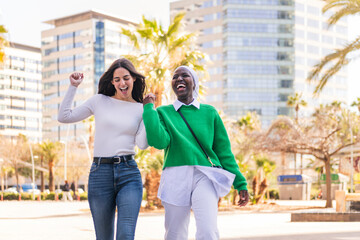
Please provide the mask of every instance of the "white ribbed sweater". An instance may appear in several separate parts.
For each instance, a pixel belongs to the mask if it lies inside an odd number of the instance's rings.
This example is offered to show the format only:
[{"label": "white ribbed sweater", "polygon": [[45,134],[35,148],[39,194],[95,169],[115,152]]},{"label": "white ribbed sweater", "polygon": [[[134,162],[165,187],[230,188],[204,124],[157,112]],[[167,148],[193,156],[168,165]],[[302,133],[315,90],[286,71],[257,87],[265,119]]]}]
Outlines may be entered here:
[{"label": "white ribbed sweater", "polygon": [[102,94],[97,94],[88,99],[86,102],[73,109],[71,107],[76,91],[77,87],[70,85],[61,104],[58,115],[58,121],[62,123],[74,123],[85,119],[94,114],[95,120],[94,157],[107,157],[119,155],[135,154],[134,148],[136,144],[140,149],[144,149],[148,147],[144,125],[142,120],[143,106],[141,103],[136,103],[119,100]]}]

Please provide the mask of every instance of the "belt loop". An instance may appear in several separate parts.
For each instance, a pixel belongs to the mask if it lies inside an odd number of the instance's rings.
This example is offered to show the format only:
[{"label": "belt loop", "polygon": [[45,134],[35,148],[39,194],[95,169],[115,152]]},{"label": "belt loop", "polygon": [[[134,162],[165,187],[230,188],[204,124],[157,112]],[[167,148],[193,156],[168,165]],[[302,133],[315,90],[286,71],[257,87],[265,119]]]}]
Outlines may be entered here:
[{"label": "belt loop", "polygon": [[101,157],[98,158],[98,163],[96,164],[100,165],[101,161]]}]

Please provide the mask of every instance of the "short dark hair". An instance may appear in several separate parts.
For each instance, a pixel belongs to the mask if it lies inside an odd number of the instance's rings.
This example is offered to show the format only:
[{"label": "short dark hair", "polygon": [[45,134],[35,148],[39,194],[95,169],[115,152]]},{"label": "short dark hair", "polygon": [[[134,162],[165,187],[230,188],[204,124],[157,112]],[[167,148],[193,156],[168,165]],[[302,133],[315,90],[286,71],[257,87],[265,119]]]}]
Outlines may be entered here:
[{"label": "short dark hair", "polygon": [[132,62],[125,58],[121,58],[114,61],[107,71],[100,77],[98,88],[98,93],[108,96],[114,96],[116,92],[115,88],[112,83],[114,71],[119,68],[124,68],[129,71],[130,75],[135,79],[132,92],[132,96],[135,101],[142,103],[143,101],[143,97],[146,87],[145,80],[145,76],[137,72]]}]

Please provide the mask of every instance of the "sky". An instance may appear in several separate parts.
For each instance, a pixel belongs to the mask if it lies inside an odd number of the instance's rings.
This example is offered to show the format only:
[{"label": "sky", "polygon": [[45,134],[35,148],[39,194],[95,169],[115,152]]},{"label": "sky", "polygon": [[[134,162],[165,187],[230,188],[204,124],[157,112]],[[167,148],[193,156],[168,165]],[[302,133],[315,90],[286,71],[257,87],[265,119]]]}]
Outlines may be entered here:
[{"label": "sky", "polygon": [[[148,18],[155,18],[161,22],[164,26],[168,26],[169,22],[169,2],[175,0],[132,0],[128,1],[120,0],[63,0],[59,1],[49,0],[0,0],[0,24],[3,24],[9,32],[8,36],[10,41],[27,45],[38,47],[41,45],[41,31],[52,27],[42,22],[49,20],[74,14],[90,10],[96,10],[128,20],[135,22],[139,22],[143,14]],[[350,62],[348,70],[349,80],[348,90],[349,88],[348,100],[350,103],[360,96],[360,60]],[[360,34],[360,16],[349,19],[349,39],[353,39]]]}]

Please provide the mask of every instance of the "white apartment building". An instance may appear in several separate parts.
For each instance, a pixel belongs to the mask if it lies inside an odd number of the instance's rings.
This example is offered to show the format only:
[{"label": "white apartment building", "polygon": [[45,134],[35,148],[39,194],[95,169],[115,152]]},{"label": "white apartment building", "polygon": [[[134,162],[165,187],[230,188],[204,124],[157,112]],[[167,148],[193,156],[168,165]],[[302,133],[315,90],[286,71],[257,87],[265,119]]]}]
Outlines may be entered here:
[{"label": "white apartment building", "polygon": [[41,52],[39,48],[16,43],[10,42],[8,47],[5,48],[5,62],[0,68],[0,135],[11,138],[13,138],[21,134],[25,135],[30,141],[37,142],[42,140],[42,106],[41,101],[42,97],[41,72]]}]

